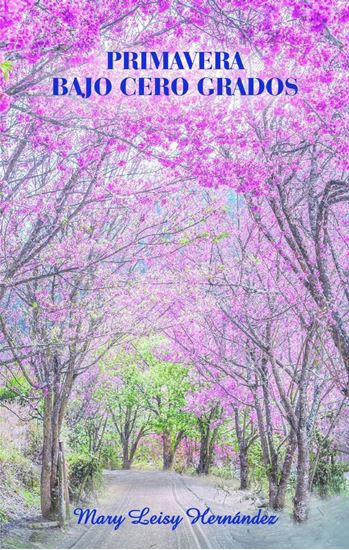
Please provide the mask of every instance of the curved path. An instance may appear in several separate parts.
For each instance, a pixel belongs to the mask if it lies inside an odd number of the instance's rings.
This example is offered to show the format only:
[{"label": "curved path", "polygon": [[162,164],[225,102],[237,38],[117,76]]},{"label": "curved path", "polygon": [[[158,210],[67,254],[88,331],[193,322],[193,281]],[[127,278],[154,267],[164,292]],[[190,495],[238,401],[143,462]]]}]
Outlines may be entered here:
[{"label": "curved path", "polygon": [[306,525],[295,525],[287,514],[281,514],[276,525],[202,525],[198,523],[192,526],[186,514],[188,508],[194,507],[202,511],[209,507],[214,514],[233,515],[239,511],[243,514],[255,515],[258,509],[251,500],[246,499],[246,493],[238,491],[227,492],[223,486],[217,487],[210,480],[171,473],[130,470],[124,471],[105,472],[105,489],[101,498],[91,508],[96,508],[98,515],[127,516],[129,511],[149,507],[151,511],[148,516],[159,513],[183,517],[182,521],[174,531],[170,525],[131,525],[131,518],[127,517],[122,525],[116,531],[113,525],[77,525],[77,516],[63,532],[56,529],[39,534],[32,538],[32,548],[204,548],[349,548],[349,498],[339,497],[313,502],[311,516]]},{"label": "curved path", "polygon": [[99,514],[127,515],[129,510],[149,507],[152,514],[181,515],[184,519],[174,531],[167,525],[132,525],[129,517],[116,531],[112,525],[75,526],[62,540],[62,547],[79,548],[269,548],[349,548],[349,499],[335,498],[314,503],[311,516],[306,526],[295,525],[287,514],[281,515],[276,525],[202,525],[198,523],[192,526],[186,514],[187,509],[193,507],[203,511],[208,507],[216,514],[234,514],[239,511],[243,514],[255,514],[257,510],[250,501],[246,500],[245,494],[239,491],[228,493],[204,479],[163,472],[131,471],[106,472],[106,492],[96,507]]}]

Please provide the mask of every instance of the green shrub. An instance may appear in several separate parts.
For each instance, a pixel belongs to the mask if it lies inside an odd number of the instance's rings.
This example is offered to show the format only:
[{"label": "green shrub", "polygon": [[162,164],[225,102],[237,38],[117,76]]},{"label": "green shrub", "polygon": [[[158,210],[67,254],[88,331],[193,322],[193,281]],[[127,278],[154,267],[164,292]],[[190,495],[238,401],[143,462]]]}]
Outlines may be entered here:
[{"label": "green shrub", "polygon": [[[317,464],[313,479],[313,486],[319,492],[321,496],[333,495],[339,493],[346,488],[346,481],[344,477],[345,465],[336,461],[337,453],[333,441],[325,436],[318,430],[315,433],[315,441],[317,445]],[[314,450],[311,454],[311,461],[316,457]]]},{"label": "green shrub", "polygon": [[40,503],[40,493],[37,486],[36,488],[35,486],[34,490],[30,490],[24,489],[22,493],[25,505],[29,507],[38,507],[39,509]]},{"label": "green shrub", "polygon": [[210,469],[210,474],[225,480],[231,479],[233,476],[231,469],[228,465],[226,465],[222,467],[212,466]]},{"label": "green shrub", "polygon": [[42,428],[41,424],[32,422],[28,427],[26,439],[26,443],[24,451],[24,455],[32,460],[35,464],[39,464],[41,462],[42,444],[43,437],[42,432]]},{"label": "green shrub", "polygon": [[101,457],[101,463],[102,467],[107,469],[114,470],[121,468],[121,460],[118,454],[116,446],[109,444],[105,444],[102,448],[100,453]]},{"label": "green shrub", "polygon": [[343,472],[349,472],[349,461],[343,461],[340,463],[343,469]]},{"label": "green shrub", "polygon": [[33,488],[37,483],[37,473],[33,467],[31,461],[23,455],[24,454],[17,449],[9,445],[7,447],[3,441],[0,445],[0,462],[1,468],[5,475],[8,485],[13,486],[17,483],[29,489]]},{"label": "green shrub", "polygon": [[25,456],[22,451],[14,447],[13,442],[1,440],[0,445],[0,492],[1,496],[0,509],[0,524],[5,523],[23,515],[23,509],[30,514],[37,514],[40,508],[39,485],[39,468],[33,466],[30,459]]},{"label": "green shrub", "polygon": [[331,462],[320,461],[316,469],[313,482],[315,487],[319,492],[321,496],[325,496],[337,494],[346,488],[346,482],[344,476],[344,472],[343,465],[339,463]]},{"label": "green shrub", "polygon": [[162,459],[161,455],[155,456],[154,455],[148,446],[141,444],[137,449],[134,459],[134,466],[138,466],[138,467],[146,469],[153,468],[162,468]]},{"label": "green shrub", "polygon": [[9,521],[9,517],[7,511],[0,507],[0,525],[3,524],[7,523]]},{"label": "green shrub", "polygon": [[68,456],[69,484],[70,493],[73,500],[78,501],[81,499],[88,499],[89,495],[95,492],[102,480],[102,465],[100,459],[84,453],[75,453]]},{"label": "green shrub", "polygon": [[256,485],[260,488],[266,482],[267,478],[267,473],[264,464],[263,459],[263,455],[260,441],[256,440],[250,447],[248,451],[249,479],[252,485]]},{"label": "green shrub", "polygon": [[0,403],[3,402],[16,401],[21,404],[25,403],[25,398],[27,398],[30,393],[32,388],[27,381],[24,376],[18,376],[14,377],[7,381],[6,386],[0,388]]}]

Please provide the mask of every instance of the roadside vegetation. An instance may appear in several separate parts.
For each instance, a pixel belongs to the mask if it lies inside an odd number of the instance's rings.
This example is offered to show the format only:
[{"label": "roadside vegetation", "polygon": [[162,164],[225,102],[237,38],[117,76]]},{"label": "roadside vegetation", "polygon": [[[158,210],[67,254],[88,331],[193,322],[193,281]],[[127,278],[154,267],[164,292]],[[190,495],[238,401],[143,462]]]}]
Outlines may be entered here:
[{"label": "roadside vegetation", "polygon": [[[153,337],[139,340],[131,349],[127,348],[99,363],[76,387],[69,402],[65,421],[62,428],[62,445],[68,482],[68,497],[71,504],[86,504],[93,500],[103,488],[103,470],[130,469],[172,470],[180,474],[209,476],[217,486],[229,491],[241,489],[267,505],[270,492],[270,472],[263,458],[263,450],[256,422],[251,414],[246,414],[237,428],[236,404],[216,392],[209,381],[193,374],[189,367],[167,360],[167,343],[163,338]],[[0,449],[0,489],[3,496],[0,506],[0,523],[5,525],[17,519],[40,517],[40,473],[42,465],[42,398],[32,401],[30,407],[20,391],[5,388],[0,395],[0,409],[3,415]],[[338,449],[343,436],[329,437],[326,422],[319,420],[309,443],[310,459],[310,490],[312,494],[324,497],[348,493],[345,473],[349,471],[349,463],[343,460]],[[283,508],[291,512],[297,481],[297,466],[292,462],[284,492]],[[270,443],[277,452],[279,464],[284,465],[289,451],[281,432],[274,434]],[[241,428],[244,428],[245,447],[241,443]],[[20,436],[16,441],[16,432],[20,429]]]}]

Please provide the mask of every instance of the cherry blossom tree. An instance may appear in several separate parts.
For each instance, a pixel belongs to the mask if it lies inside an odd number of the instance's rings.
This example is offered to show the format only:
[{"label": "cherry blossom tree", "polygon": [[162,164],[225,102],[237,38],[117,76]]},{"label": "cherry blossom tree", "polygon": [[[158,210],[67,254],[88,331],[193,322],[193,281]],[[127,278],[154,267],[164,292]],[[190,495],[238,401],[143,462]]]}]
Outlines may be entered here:
[{"label": "cherry blossom tree", "polygon": [[[192,0],[119,2],[0,0],[0,145],[1,149],[0,178],[0,337],[4,384],[19,376],[26,382],[25,400],[35,403],[43,399],[42,515],[55,518],[62,507],[58,497],[60,437],[71,393],[77,379],[99,364],[115,346],[153,333],[164,334],[173,345],[171,361],[147,354],[145,360],[152,363],[147,405],[156,417],[156,431],[162,434],[164,467],[169,468],[190,423],[186,407],[188,368],[207,383],[209,408],[197,415],[202,434],[200,471],[207,471],[221,414],[233,418],[239,448],[241,487],[248,485],[248,451],[258,438],[268,479],[270,505],[282,508],[293,463],[298,463],[293,515],[298,522],[307,518],[309,493],[317,466],[310,465],[310,450],[319,424],[328,439],[347,412],[346,399],[349,395],[348,258],[348,170],[346,70],[349,10],[342,2],[276,0]],[[87,99],[78,94],[67,97],[51,97],[52,76],[99,76],[105,69],[106,51],[173,51],[173,45],[185,52],[192,43],[201,51],[225,51],[235,45],[245,63],[238,71],[242,79],[296,79],[298,94],[247,94],[237,90],[218,93],[217,82],[212,77],[213,94],[208,97],[196,95],[147,97],[99,96]],[[332,411],[333,422],[320,421],[327,408]],[[189,79],[198,79],[201,70],[191,70]]]}]

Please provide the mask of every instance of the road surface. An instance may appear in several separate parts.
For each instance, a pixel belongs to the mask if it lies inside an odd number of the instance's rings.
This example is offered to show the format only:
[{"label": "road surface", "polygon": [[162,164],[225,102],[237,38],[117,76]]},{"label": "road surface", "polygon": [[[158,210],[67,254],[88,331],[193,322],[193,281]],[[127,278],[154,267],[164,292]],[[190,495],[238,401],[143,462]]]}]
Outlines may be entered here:
[{"label": "road surface", "polygon": [[[89,506],[90,510],[96,508],[95,521],[98,516],[125,517],[123,522],[117,530],[114,524],[77,525],[78,516],[74,516],[70,526],[63,531],[54,529],[32,535],[30,543],[31,548],[195,548],[349,548],[349,498],[339,497],[313,502],[311,517],[306,525],[299,526],[294,524],[288,514],[281,514],[276,525],[202,525],[199,521],[192,526],[185,512],[190,508],[195,508],[203,512],[209,506],[211,514],[233,516],[237,513],[255,515],[258,511],[258,502],[246,499],[246,493],[235,491],[228,492],[223,487],[201,478],[163,472],[152,472],[132,470],[108,472],[105,475],[105,490],[97,502]],[[141,510],[148,507],[150,511],[142,520],[148,519],[152,515],[162,518],[166,515],[183,518],[176,529],[172,530],[171,525],[158,524],[150,525],[132,524],[128,512],[132,510]],[[134,519],[140,512],[132,512]],[[268,513],[265,509],[261,509],[263,515]]]}]

